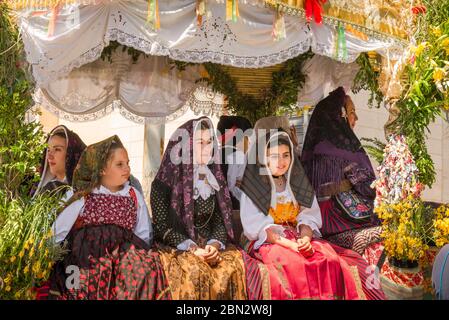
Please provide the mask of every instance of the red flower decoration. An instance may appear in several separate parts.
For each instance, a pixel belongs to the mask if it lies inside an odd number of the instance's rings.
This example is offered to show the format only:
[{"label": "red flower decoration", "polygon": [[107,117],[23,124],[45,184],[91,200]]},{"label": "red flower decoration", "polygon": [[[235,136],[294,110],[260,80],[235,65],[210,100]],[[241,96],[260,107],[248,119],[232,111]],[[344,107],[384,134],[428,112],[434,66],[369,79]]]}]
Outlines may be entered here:
[{"label": "red flower decoration", "polygon": [[363,212],[368,210],[368,207],[367,206],[362,204],[358,204],[357,207],[356,207],[358,211],[362,211]]},{"label": "red flower decoration", "polygon": [[427,10],[425,6],[423,5],[419,5],[421,6],[416,6],[412,7],[412,13],[416,15],[421,14],[425,14]]}]

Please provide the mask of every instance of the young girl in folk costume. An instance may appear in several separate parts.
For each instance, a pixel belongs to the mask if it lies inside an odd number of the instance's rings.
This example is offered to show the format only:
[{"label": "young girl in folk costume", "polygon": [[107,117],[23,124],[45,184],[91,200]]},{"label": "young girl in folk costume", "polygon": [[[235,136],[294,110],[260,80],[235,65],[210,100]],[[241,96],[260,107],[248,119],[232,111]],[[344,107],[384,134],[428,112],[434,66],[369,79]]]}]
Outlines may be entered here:
[{"label": "young girl in folk costume", "polygon": [[[131,187],[128,181],[130,175],[129,160],[126,150],[116,135],[86,148],[82,155],[74,174],[73,185],[77,192],[70,200],[53,225],[54,234],[56,242],[67,240],[69,253],[55,268],[50,279],[50,298],[63,299],[165,299],[170,298],[167,284],[161,266],[159,257],[156,253],[149,251],[152,240],[152,228],[147,208],[142,195],[135,188]],[[76,270],[66,268],[76,266]],[[77,289],[77,279],[80,285]]]},{"label": "young girl in folk costume", "polygon": [[381,241],[381,227],[373,211],[375,192],[370,186],[375,179],[375,175],[370,161],[359,140],[353,131],[357,118],[354,105],[350,97],[346,95],[343,88],[339,87],[327,97],[318,103],[311,117],[305,139],[301,160],[305,170],[316,192],[322,214],[323,225],[320,231],[325,238],[331,242],[343,247],[352,249],[362,255],[371,244]]},{"label": "young girl in folk costume", "polygon": [[232,206],[229,191],[220,165],[212,123],[209,118],[203,117],[198,119],[189,121],[180,127],[172,136],[165,152],[160,169],[151,187],[151,207],[154,221],[155,239],[159,245],[161,258],[169,281],[173,299],[193,299],[197,300],[214,299],[254,299],[263,298],[262,283],[260,276],[259,263],[245,255],[230,243],[234,237],[231,221]]},{"label": "young girl in folk costume", "polygon": [[[59,125],[52,130],[49,134],[46,142],[48,146],[43,153],[41,164],[39,171],[41,179],[37,185],[30,191],[33,198],[45,192],[50,192],[55,193],[61,197],[65,194],[70,198],[71,192],[66,193],[67,189],[71,186],[74,171],[80,157],[86,146],[78,135],[63,125]],[[36,288],[37,300],[44,300],[48,298],[49,287],[47,281],[41,286]]]},{"label": "young girl in folk costume", "polygon": [[[355,252],[337,247],[319,239],[320,235],[321,219],[320,210],[312,187],[309,182],[299,161],[289,134],[282,130],[278,132],[257,132],[256,142],[249,154],[250,160],[257,147],[259,154],[256,164],[248,163],[242,183],[241,218],[245,236],[250,240],[248,251],[263,262],[269,270],[272,299],[365,299],[373,296],[361,277],[361,273],[366,271],[367,264]],[[358,269],[359,263],[364,265]]]},{"label": "young girl in folk costume", "polygon": [[48,146],[44,151],[42,158],[42,163],[39,170],[41,178],[35,190],[32,190],[32,195],[35,196],[46,191],[52,191],[57,189],[61,186],[68,185],[69,187],[72,183],[73,173],[75,168],[82,153],[86,146],[79,136],[74,132],[62,125],[61,125],[54,128],[50,133],[46,142]]},{"label": "young girl in folk costume", "polygon": [[[82,140],[75,132],[70,130],[65,125],[59,125],[52,130],[49,134],[46,142],[48,146],[43,153],[41,164],[39,171],[41,179],[34,189],[30,192],[33,197],[46,191],[55,191],[60,192],[67,191],[60,186],[72,186],[73,173],[82,153],[86,147],[85,143]],[[142,193],[142,188],[139,181],[130,174],[130,184]]]}]

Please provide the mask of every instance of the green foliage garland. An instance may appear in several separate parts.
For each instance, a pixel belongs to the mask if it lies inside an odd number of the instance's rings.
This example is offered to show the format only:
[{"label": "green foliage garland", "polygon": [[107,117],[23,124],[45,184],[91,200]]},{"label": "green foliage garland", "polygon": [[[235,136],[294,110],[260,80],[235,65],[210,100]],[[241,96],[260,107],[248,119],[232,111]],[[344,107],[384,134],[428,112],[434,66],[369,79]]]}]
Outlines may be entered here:
[{"label": "green foliage garland", "polygon": [[368,143],[370,144],[362,144],[363,147],[366,151],[379,165],[383,162],[384,154],[384,150],[386,146],[386,144],[378,139],[376,138],[361,138],[360,140]]},{"label": "green foliage garland", "polygon": [[17,42],[18,32],[10,17],[5,2],[0,2],[0,300],[9,299],[34,299],[33,287],[46,280],[54,261],[60,258],[61,248],[50,241],[51,237],[50,227],[55,218],[56,210],[59,206],[59,199],[49,195],[38,196],[35,200],[30,198],[30,187],[40,178],[36,169],[40,162],[44,147],[44,135],[41,125],[28,119],[27,115],[32,107],[32,98],[33,84],[28,79],[28,74],[21,68],[24,67],[22,45]]},{"label": "green foliage garland", "polygon": [[[302,72],[302,67],[304,62],[312,57],[313,53],[310,51],[285,62],[282,68],[272,74],[272,83],[271,88],[260,93],[260,98],[256,98],[250,95],[242,93],[238,90],[237,84],[230,74],[222,68],[219,64],[209,63],[202,64],[210,76],[196,80],[199,82],[204,81],[215,90],[227,96],[228,100],[228,108],[231,113],[246,117],[254,122],[263,117],[273,115],[290,113],[294,112],[294,107],[297,101],[298,90],[305,84],[305,76]],[[112,55],[116,50],[120,49],[132,56],[133,63],[137,62],[141,55],[148,56],[144,53],[133,48],[120,45],[117,41],[112,41],[109,46],[104,49],[101,58],[110,62],[112,61]],[[171,60],[171,64],[180,71],[184,71],[188,65],[195,65],[192,63]]]},{"label": "green foliage garland", "polygon": [[379,79],[379,72],[375,70],[371,63],[367,53],[361,53],[356,60],[360,68],[355,77],[353,81],[352,92],[355,94],[362,90],[366,90],[370,92],[370,96],[367,104],[371,107],[375,106],[375,107],[379,108],[383,100],[383,95],[379,88],[378,77]]},{"label": "green foliage garland", "polygon": [[298,90],[305,84],[305,76],[302,72],[302,67],[305,61],[311,58],[313,55],[310,51],[306,53],[286,61],[280,70],[272,74],[273,81],[270,90],[262,92],[259,99],[240,92],[230,74],[222,69],[219,64],[205,63],[204,66],[210,76],[208,78],[200,79],[206,81],[215,90],[225,94],[228,98],[228,109],[234,114],[246,117],[253,123],[262,117],[291,112],[297,101]]},{"label": "green foliage garland", "polygon": [[27,121],[27,113],[32,106],[32,99],[31,94],[33,89],[32,84],[27,80],[26,73],[20,68],[22,56],[22,45],[15,45],[17,38],[17,30],[9,16],[5,3],[0,3],[0,54],[0,65],[1,69],[0,80],[0,191],[9,199],[26,196],[32,183],[37,179],[36,168],[39,164],[43,149],[43,134],[41,126],[36,123]]}]

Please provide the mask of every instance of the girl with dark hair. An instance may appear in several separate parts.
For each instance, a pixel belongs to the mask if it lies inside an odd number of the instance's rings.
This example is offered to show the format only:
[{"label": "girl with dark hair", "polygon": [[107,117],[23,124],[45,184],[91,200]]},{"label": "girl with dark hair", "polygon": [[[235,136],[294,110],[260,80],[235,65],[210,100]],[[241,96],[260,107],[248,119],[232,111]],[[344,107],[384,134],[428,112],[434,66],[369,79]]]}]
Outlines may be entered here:
[{"label": "girl with dark hair", "polygon": [[235,300],[264,298],[262,289],[266,287],[260,277],[259,263],[236,248],[231,217],[232,207],[230,195],[219,159],[218,147],[211,120],[205,116],[185,123],[173,134],[164,154],[161,166],[151,188],[151,207],[154,221],[155,237],[174,299],[204,300],[213,299],[231,299]]},{"label": "girl with dark hair", "polygon": [[44,151],[42,158],[42,163],[39,170],[40,172],[41,179],[35,190],[32,190],[32,195],[35,196],[46,191],[61,190],[63,189],[58,188],[65,185],[70,186],[72,183],[72,179],[74,170],[82,153],[86,146],[79,136],[74,132],[62,125],[61,125],[54,128],[49,134],[46,142],[48,146]]},{"label": "girl with dark hair", "polygon": [[249,152],[258,152],[256,164],[248,163],[242,183],[241,218],[245,236],[249,240],[245,247],[250,254],[263,262],[269,272],[272,299],[371,299],[376,297],[376,289],[370,290],[366,285],[366,277],[362,278],[367,266],[363,259],[353,251],[340,248],[320,239],[321,217],[319,206],[313,189],[300,163],[291,137],[283,130],[276,132],[271,131],[266,134],[256,132],[255,142]]}]

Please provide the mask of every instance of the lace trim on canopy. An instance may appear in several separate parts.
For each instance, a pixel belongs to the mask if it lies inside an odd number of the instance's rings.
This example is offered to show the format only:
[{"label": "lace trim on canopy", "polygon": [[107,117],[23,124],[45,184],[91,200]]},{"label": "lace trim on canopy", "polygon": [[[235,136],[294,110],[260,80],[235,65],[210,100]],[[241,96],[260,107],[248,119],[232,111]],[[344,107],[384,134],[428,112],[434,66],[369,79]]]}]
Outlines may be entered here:
[{"label": "lace trim on canopy", "polygon": [[161,124],[172,121],[184,115],[190,109],[197,115],[202,114],[208,116],[221,116],[226,105],[223,96],[219,93],[214,92],[209,88],[202,86],[193,88],[185,104],[169,115],[163,116],[147,117],[139,115],[127,108],[120,100],[116,100],[105,107],[98,110],[87,111],[82,114],[71,113],[60,109],[45,98],[39,89],[34,93],[33,98],[37,106],[41,106],[61,119],[73,122],[83,122],[94,121],[110,114],[117,109],[121,115],[131,121],[140,124],[150,123],[151,124]]},{"label": "lace trim on canopy", "polygon": [[310,37],[306,41],[274,54],[255,57],[248,57],[222,53],[222,52],[189,50],[169,49],[165,47],[158,41],[150,41],[131,34],[129,34],[117,29],[110,29],[106,37],[107,41],[116,41],[123,45],[131,47],[150,55],[167,55],[173,59],[188,62],[199,63],[210,62],[244,68],[259,68],[266,67],[278,64],[295,57],[309,50],[311,43]]}]

